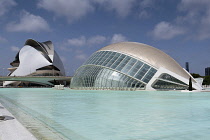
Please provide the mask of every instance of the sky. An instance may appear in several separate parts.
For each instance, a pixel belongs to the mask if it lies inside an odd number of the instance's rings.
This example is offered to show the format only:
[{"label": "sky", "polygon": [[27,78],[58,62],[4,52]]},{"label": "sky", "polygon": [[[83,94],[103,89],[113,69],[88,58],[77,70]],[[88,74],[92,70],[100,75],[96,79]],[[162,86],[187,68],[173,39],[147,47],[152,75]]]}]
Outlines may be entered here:
[{"label": "sky", "polygon": [[82,65],[87,58],[93,53],[101,48],[113,43],[127,41],[143,43],[154,47],[161,50],[172,57],[183,67],[185,67],[185,62],[189,62],[190,72],[205,75],[205,68],[210,66],[210,0],[32,0],[0,0],[0,75],[4,75],[8,73],[7,68],[11,67],[10,64],[14,59],[16,54],[24,45],[27,39],[33,39],[37,41],[42,42],[50,40],[54,45],[56,51],[64,64],[67,75],[73,76],[78,67]]}]

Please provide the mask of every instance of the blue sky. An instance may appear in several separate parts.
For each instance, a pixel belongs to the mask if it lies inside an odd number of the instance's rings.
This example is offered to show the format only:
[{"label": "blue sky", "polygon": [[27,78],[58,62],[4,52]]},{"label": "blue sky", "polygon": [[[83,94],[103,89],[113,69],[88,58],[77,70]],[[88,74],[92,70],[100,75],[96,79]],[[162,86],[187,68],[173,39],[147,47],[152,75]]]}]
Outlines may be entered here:
[{"label": "blue sky", "polygon": [[0,57],[0,75],[7,73],[5,69],[11,67],[9,63],[13,61],[16,54],[23,46],[26,40],[31,38],[40,42],[51,40],[53,43],[65,66],[67,75],[73,75],[75,70],[94,52],[103,47],[112,43],[124,41],[129,41],[138,42],[150,45],[163,51],[173,58],[183,67],[185,67],[185,62],[189,62],[190,66],[190,72],[204,75],[204,71],[205,67],[210,67],[210,0],[121,0],[32,0],[0,0]]}]

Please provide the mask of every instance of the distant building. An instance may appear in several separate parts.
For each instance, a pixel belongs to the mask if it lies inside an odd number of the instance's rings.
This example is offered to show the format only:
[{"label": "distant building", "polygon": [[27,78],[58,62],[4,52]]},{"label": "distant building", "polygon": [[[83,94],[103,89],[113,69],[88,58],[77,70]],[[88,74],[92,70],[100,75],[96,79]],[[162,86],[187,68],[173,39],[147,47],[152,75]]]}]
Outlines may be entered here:
[{"label": "distant building", "polygon": [[210,67],[206,67],[208,68],[205,68],[205,76],[210,76]]},{"label": "distant building", "polygon": [[92,55],[82,66],[78,68],[76,72],[71,81],[70,88],[75,89],[82,89],[89,90],[87,89],[100,90],[178,90],[187,89],[189,85],[189,78],[192,77],[192,87],[198,90],[202,89],[201,85],[184,69],[172,58],[163,52],[155,48],[148,45],[134,42],[122,42],[120,43],[112,44],[100,49],[94,53]]},{"label": "distant building", "polygon": [[187,62],[185,63],[186,71],[190,72],[189,71],[189,62]]},{"label": "distant building", "polygon": [[[43,43],[30,39],[28,39],[25,43],[24,47],[16,54],[15,59],[14,61],[9,64],[13,67],[7,69],[11,72],[7,75],[9,76],[65,76],[65,72],[63,64],[60,58],[54,49],[54,47],[51,41],[41,42]],[[17,86],[21,84],[21,82],[19,81],[5,81],[3,86],[12,85]],[[34,83],[44,85],[51,85],[51,83],[47,82],[37,81],[33,81],[30,83]]]}]

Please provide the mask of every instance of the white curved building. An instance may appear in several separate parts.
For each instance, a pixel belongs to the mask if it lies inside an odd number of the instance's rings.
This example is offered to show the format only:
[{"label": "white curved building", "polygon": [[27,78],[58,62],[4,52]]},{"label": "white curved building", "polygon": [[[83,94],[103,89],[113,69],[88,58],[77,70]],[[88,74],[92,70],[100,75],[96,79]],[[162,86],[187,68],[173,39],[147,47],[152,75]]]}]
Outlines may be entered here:
[{"label": "white curved building", "polygon": [[[63,64],[61,60],[58,55],[54,49],[54,47],[51,41],[48,41],[40,43],[40,42],[30,39],[28,39],[25,43],[24,47],[18,52],[16,56],[14,61],[9,64],[14,67],[7,69],[11,72],[7,75],[9,76],[65,76],[65,72]],[[17,85],[21,83],[22,82],[12,81],[5,81],[3,86],[12,85],[10,84]],[[39,81],[34,81],[34,83],[37,83],[46,85],[46,83],[43,83]]]},{"label": "white curved building", "polygon": [[105,47],[99,50],[92,55],[76,72],[71,82],[71,88],[76,89],[87,89],[126,90],[180,90],[188,88],[189,80],[190,76],[192,79],[192,84],[194,89],[201,90],[202,88],[200,84],[185,70],[173,59],[169,56],[163,52],[155,48],[148,45],[143,44],[134,42],[122,42],[120,43],[112,44]]}]

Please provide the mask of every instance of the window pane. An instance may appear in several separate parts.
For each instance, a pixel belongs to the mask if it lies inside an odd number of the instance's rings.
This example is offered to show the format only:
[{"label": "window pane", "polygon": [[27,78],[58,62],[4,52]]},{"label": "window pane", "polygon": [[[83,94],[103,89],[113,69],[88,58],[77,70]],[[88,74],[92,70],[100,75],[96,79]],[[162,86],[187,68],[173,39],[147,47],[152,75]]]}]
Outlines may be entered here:
[{"label": "window pane", "polygon": [[120,71],[122,70],[122,69],[127,63],[131,58],[132,57],[126,56],[124,60],[120,63],[116,69]]},{"label": "window pane", "polygon": [[110,61],[112,52],[108,52],[106,56],[105,55],[106,60],[100,65],[106,66],[105,65]]},{"label": "window pane", "polygon": [[125,57],[126,56],[122,54],[122,56],[121,54],[118,58],[111,67],[111,68],[115,69],[122,61]]},{"label": "window pane", "polygon": [[156,72],[156,71],[158,71],[153,68],[151,68],[145,76],[142,81],[146,82],[147,84],[149,82]]},{"label": "window pane", "polygon": [[111,53],[111,57],[112,57],[110,61],[105,65],[108,67],[109,67],[114,63],[117,58],[117,55],[115,51],[112,55]]},{"label": "window pane", "polygon": [[127,64],[121,71],[125,73],[129,73],[128,72],[132,67],[135,63],[137,61],[133,58],[129,60]]},{"label": "window pane", "polygon": [[105,53],[101,54],[101,58],[97,64],[97,65],[101,65],[106,59],[106,57],[105,57],[107,53],[108,52],[103,52]]},{"label": "window pane", "polygon": [[138,61],[132,68],[129,73],[130,73],[131,76],[134,76],[139,69],[140,69],[143,64],[142,62]]},{"label": "window pane", "polygon": [[135,78],[139,79],[140,81],[142,77],[143,77],[150,67],[146,64],[144,64],[142,68],[139,70],[135,76]]}]

